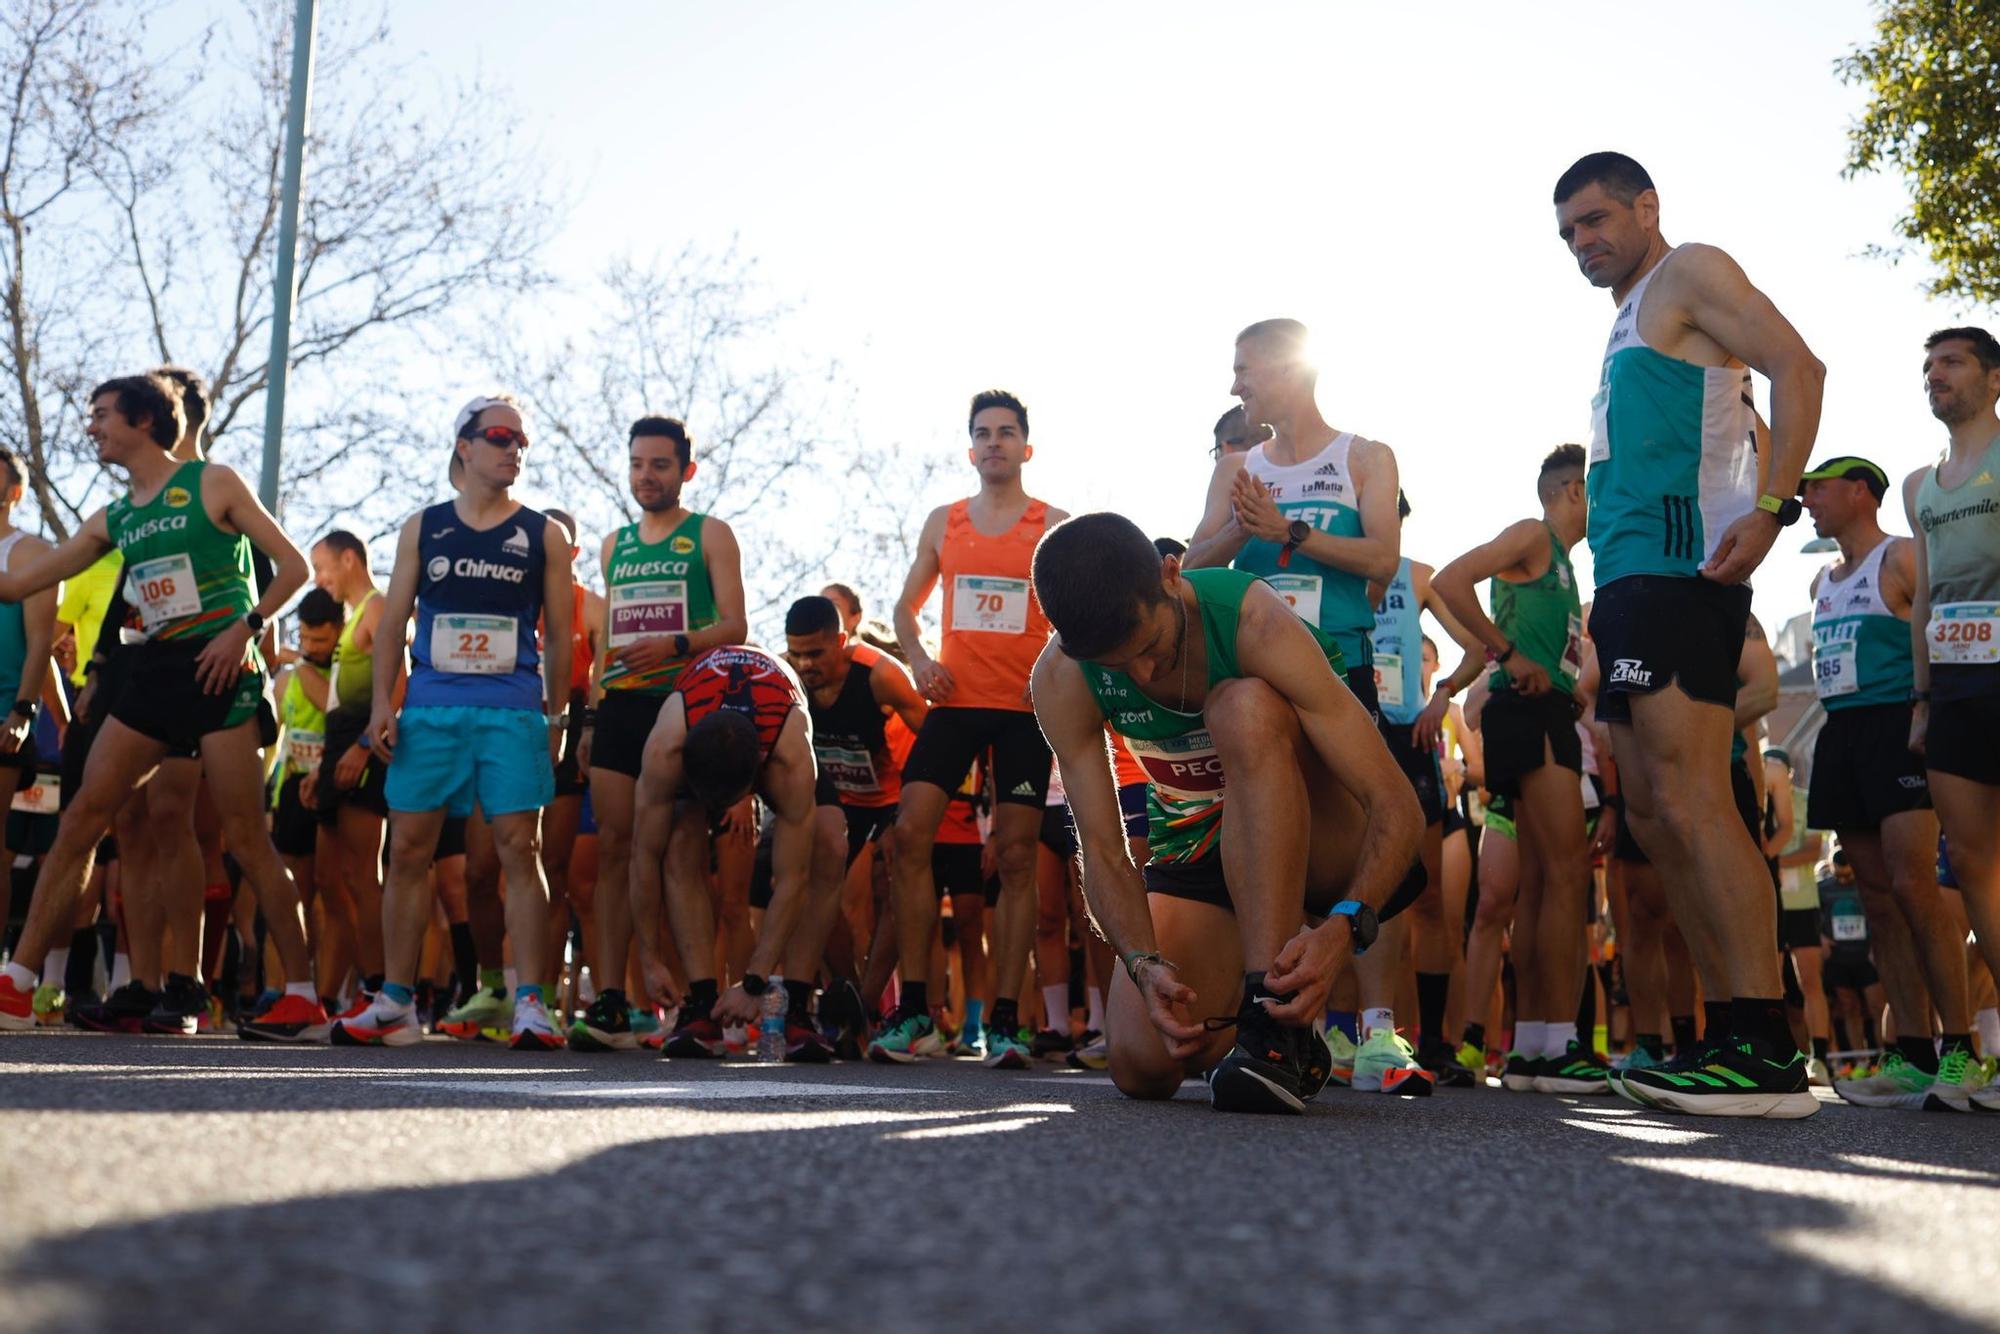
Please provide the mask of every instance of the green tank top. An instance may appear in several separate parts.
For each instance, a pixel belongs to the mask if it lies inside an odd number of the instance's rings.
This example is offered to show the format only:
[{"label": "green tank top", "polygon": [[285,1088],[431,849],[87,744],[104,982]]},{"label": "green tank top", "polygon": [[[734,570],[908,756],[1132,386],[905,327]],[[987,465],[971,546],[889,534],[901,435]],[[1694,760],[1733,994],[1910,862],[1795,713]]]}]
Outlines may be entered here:
[{"label": "green tank top", "polygon": [[326,713],[311,702],[303,687],[300,671],[294,668],[280,701],[280,717],[285,737],[283,779],[316,771],[323,753],[326,721]]},{"label": "green tank top", "polygon": [[[653,544],[642,541],[637,523],[620,529],[614,541],[607,569],[607,645],[612,650],[645,638],[692,633],[715,623],[717,615],[702,543],[703,514],[691,512],[666,538]],[[675,658],[647,671],[634,671],[614,660],[607,663],[602,679],[604,689],[660,695],[671,693],[688,658]]]},{"label": "green tank top", "polygon": [[[1148,777],[1148,838],[1152,862],[1190,862],[1215,854],[1219,842],[1225,779],[1214,743],[1199,712],[1181,712],[1149,698],[1126,673],[1086,661],[1079,665],[1112,730],[1122,737]],[[1200,628],[1207,647],[1207,686],[1240,676],[1236,639],[1242,599],[1258,577],[1235,569],[1201,569],[1182,572],[1198,598]],[[1336,677],[1345,683],[1346,663],[1331,635],[1307,623]]]},{"label": "green tank top", "polygon": [[[1582,640],[1581,603],[1571,560],[1552,530],[1545,524],[1551,551],[1550,565],[1543,575],[1522,584],[1495,577],[1490,582],[1489,596],[1494,624],[1519,651],[1548,672],[1554,688],[1572,695],[1581,666]],[[1489,689],[1511,689],[1505,671],[1496,670],[1489,678]]]},{"label": "green tank top", "polygon": [[1934,692],[1942,699],[1989,687],[1984,680],[1994,674],[1956,669],[2000,666],[2000,436],[1988,444],[1971,479],[1949,490],[1938,483],[1936,466],[1924,471],[1916,495],[1916,517],[1926,543],[1931,617],[1925,631]]},{"label": "green tank top", "polygon": [[[0,604],[0,705],[10,705],[17,697],[23,674],[27,652],[23,605],[19,602]],[[15,549],[25,533],[16,529],[0,541],[0,571],[11,567]]]},{"label": "green tank top", "polygon": [[149,502],[137,505],[129,494],[112,502],[106,512],[108,532],[124,559],[128,600],[139,615],[148,639],[159,641],[196,641],[208,639],[253,609],[251,546],[246,536],[224,532],[207,516],[200,494],[206,461],[184,462]]},{"label": "green tank top", "polygon": [[373,688],[373,650],[360,650],[355,644],[355,634],[363,615],[372,602],[380,596],[379,590],[371,589],[344,624],[336,646],[332,669],[332,690],[334,707],[340,710],[358,710],[372,708]]}]

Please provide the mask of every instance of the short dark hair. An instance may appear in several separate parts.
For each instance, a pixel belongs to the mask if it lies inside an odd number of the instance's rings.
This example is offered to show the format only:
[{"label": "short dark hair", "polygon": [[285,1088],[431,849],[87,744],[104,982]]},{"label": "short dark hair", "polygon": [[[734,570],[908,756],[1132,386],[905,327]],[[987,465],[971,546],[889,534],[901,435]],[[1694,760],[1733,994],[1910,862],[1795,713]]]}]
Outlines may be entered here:
[{"label": "short dark hair", "polygon": [[653,415],[638,418],[632,425],[628,433],[628,447],[631,440],[643,436],[668,438],[675,443],[677,455],[683,468],[687,467],[692,461],[692,440],[683,422],[677,418]]},{"label": "short dark hair", "polygon": [[208,384],[197,372],[185,367],[169,364],[155,368],[151,373],[164,379],[175,386],[178,391],[185,421],[185,432],[199,440],[211,417],[211,403]]},{"label": "short dark hair", "polygon": [[149,437],[165,451],[172,452],[184,431],[185,420],[179,395],[170,381],[152,373],[113,378],[97,385],[90,393],[90,402],[108,393],[115,394],[115,409],[130,425],[137,426],[141,419],[147,419]]},{"label": "short dark hair", "polygon": [[1562,174],[1555,186],[1553,202],[1559,206],[1592,184],[1601,185],[1607,194],[1620,203],[1629,205],[1642,193],[1656,188],[1652,179],[1644,167],[1628,155],[1611,151],[1589,153],[1578,160]]},{"label": "short dark hair", "polygon": [[345,617],[343,606],[334,596],[323,589],[315,586],[303,596],[294,611],[299,623],[306,626],[344,625]]},{"label": "short dark hair", "polygon": [[1112,651],[1132,636],[1144,611],[1164,599],[1161,553],[1133,521],[1115,513],[1099,512],[1075,517],[1048,531],[1037,546],[1033,563],[1034,590],[1058,637],[1062,652],[1075,659],[1091,659]]},{"label": "short dark hair", "polygon": [[341,529],[332,529],[320,538],[316,544],[325,546],[335,553],[352,553],[365,569],[368,564],[369,557],[366,540],[349,530]]},{"label": "short dark hair", "polygon": [[2000,342],[1986,329],[1975,326],[1963,326],[1938,330],[1930,335],[1925,344],[1925,351],[1931,351],[1942,341],[1959,340],[1968,342],[1983,371],[1989,372],[2000,368]]},{"label": "short dark hair", "polygon": [[1218,442],[1232,437],[1232,433],[1247,428],[1247,418],[1243,406],[1239,403],[1226,410],[1216,421],[1212,431]]},{"label": "short dark hair", "polygon": [[858,617],[865,614],[864,605],[857,591],[850,585],[838,581],[829,583],[824,587],[836,594],[853,608],[853,613]]},{"label": "short dark hair", "polygon": [[738,800],[752,786],[762,761],[757,726],[747,714],[732,708],[718,708],[689,728],[683,747],[683,778],[693,795],[711,811],[719,811]]},{"label": "short dark hair", "polygon": [[1407,519],[1412,511],[1405,491],[1399,488],[1397,502],[1399,519]]},{"label": "short dark hair", "polygon": [[0,446],[0,466],[5,466],[8,476],[6,486],[25,485],[25,474],[14,451],[4,446]]},{"label": "short dark hair", "polygon": [[577,522],[574,517],[564,510],[553,507],[544,510],[545,516],[558,522],[568,534],[572,545],[576,544],[579,540]]},{"label": "short dark hair", "polygon": [[972,398],[968,415],[968,435],[972,431],[974,422],[980,412],[989,408],[999,407],[1011,409],[1016,415],[1024,439],[1029,437],[1029,424],[1027,410],[1019,398],[1011,392],[999,389],[989,389],[975,394]]},{"label": "short dark hair", "polygon": [[784,629],[787,636],[807,636],[827,632],[838,633],[841,629],[839,609],[832,600],[820,595],[800,597],[788,609]]},{"label": "short dark hair", "polygon": [[1571,479],[1563,475],[1573,472],[1581,476],[1587,472],[1585,451],[1580,444],[1566,443],[1555,448],[1542,460],[1537,481],[1537,496],[1545,502],[1554,496],[1558,487]]},{"label": "short dark hair", "polygon": [[1179,558],[1185,556],[1187,549],[1186,545],[1178,539],[1163,536],[1153,539],[1154,546],[1162,559],[1170,557]]}]

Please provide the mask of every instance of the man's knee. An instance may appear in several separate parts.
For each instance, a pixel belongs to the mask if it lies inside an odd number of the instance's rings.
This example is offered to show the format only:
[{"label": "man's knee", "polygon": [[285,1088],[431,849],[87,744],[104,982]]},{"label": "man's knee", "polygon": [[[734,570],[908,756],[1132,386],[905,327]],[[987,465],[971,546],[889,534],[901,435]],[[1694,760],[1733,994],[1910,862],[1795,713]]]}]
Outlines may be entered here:
[{"label": "man's knee", "polygon": [[1174,1097],[1186,1077],[1178,1064],[1167,1057],[1164,1052],[1148,1053],[1143,1057],[1120,1046],[1114,1040],[1109,1050],[1109,1070],[1115,1087],[1127,1097],[1140,1100],[1166,1100]]},{"label": "man's knee", "polygon": [[1296,729],[1296,715],[1289,704],[1266,682],[1253,678],[1234,678],[1220,683],[1212,689],[1204,710],[1204,717],[1218,746],[1234,746],[1274,741]]},{"label": "man's knee", "polygon": [[1033,833],[995,839],[995,858],[997,874],[1003,886],[1033,881],[1036,868],[1037,840]]}]

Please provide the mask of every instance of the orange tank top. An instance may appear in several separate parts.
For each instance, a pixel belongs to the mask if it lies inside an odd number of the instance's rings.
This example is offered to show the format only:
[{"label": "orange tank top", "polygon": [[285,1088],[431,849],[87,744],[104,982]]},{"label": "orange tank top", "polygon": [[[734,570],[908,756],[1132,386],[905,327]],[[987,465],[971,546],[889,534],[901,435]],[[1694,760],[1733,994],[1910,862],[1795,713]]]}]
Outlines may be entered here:
[{"label": "orange tank top", "polygon": [[1148,780],[1146,772],[1138,763],[1121,737],[1113,731],[1110,733],[1116,782],[1120,789],[1137,784],[1145,784]]},{"label": "orange tank top", "polygon": [[573,583],[571,683],[573,692],[588,693],[595,664],[591,646],[591,636],[586,623],[585,607],[586,589],[579,583]]},{"label": "orange tank top", "polygon": [[939,559],[944,603],[942,642],[938,660],[952,676],[956,686],[945,707],[1030,711],[1025,689],[1034,664],[1052,631],[1034,593],[1031,575],[1033,553],[1046,528],[1047,502],[1032,499],[1019,520],[1001,536],[980,534],[971,519],[968,500],[951,505]]}]

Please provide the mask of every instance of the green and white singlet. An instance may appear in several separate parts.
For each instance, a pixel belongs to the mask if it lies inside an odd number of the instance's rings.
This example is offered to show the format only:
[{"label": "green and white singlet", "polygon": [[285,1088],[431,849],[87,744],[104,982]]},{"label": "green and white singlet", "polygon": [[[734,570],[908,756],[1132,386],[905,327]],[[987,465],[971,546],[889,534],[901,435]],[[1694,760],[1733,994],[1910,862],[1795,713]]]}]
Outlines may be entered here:
[{"label": "green and white singlet", "polygon": [[[1231,564],[1234,568],[1262,576],[1306,622],[1329,634],[1351,666],[1366,666],[1372,661],[1371,635],[1376,620],[1363,577],[1320,563],[1295,550],[1287,564],[1279,565],[1283,545],[1251,537]],[[1357,538],[1365,535],[1349,459],[1354,435],[1343,431],[1311,458],[1297,464],[1281,465],[1269,459],[1266,445],[1259,444],[1245,455],[1244,471],[1266,486],[1283,517],[1336,536]]]},{"label": "green and white singlet", "polygon": [[[702,542],[703,514],[690,512],[663,540],[651,544],[642,540],[638,523],[618,530],[608,562],[606,599],[608,621],[607,646],[614,650],[644,638],[689,634],[713,624],[718,619]],[[635,671],[614,660],[608,662],[601,679],[606,691],[626,691],[664,696],[671,693],[689,658],[677,658],[649,670]]]},{"label": "green and white singlet", "polygon": [[161,642],[207,640],[253,609],[251,546],[246,536],[223,532],[207,515],[200,490],[206,462],[195,460],[182,463],[156,495],[141,506],[127,493],[106,508],[107,529],[124,560],[128,601],[138,613],[147,639]]},{"label": "green and white singlet", "polygon": [[1711,554],[1724,529],[1756,505],[1756,476],[1750,372],[1745,367],[1705,367],[1666,356],[1645,344],[1638,317],[1650,283],[1672,259],[1671,251],[1628,294],[1614,320],[1592,409],[1592,432],[1587,479],[1589,505],[1588,536],[1598,588],[1630,575],[1695,576]]},{"label": "green and white singlet", "polygon": [[[1520,652],[1548,672],[1553,688],[1573,696],[1582,661],[1582,628],[1580,595],[1570,558],[1553,531],[1545,525],[1551,548],[1551,561],[1542,576],[1520,584],[1494,577],[1489,584],[1493,623]],[[1510,677],[1497,667],[1487,680],[1490,690],[1511,689]]]},{"label": "green and white singlet", "polygon": [[1914,684],[1909,621],[1892,613],[1880,594],[1885,554],[1896,539],[1884,537],[1844,579],[1834,580],[1831,564],[1821,574],[1812,617],[1814,679],[1820,704],[1829,711],[1879,704],[1908,704]]}]

